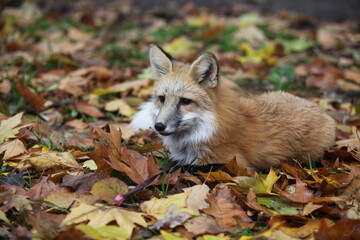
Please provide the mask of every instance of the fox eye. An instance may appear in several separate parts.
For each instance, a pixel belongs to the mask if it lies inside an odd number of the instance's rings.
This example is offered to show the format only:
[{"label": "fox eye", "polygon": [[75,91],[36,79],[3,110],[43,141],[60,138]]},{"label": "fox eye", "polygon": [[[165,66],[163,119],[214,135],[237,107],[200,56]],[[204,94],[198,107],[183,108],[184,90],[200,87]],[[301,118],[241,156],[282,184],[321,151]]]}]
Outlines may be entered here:
[{"label": "fox eye", "polygon": [[187,105],[191,103],[193,101],[191,100],[186,98],[182,98],[181,97],[180,102],[182,105]]},{"label": "fox eye", "polygon": [[165,101],[165,96],[159,96],[159,99],[161,103],[164,103]]}]

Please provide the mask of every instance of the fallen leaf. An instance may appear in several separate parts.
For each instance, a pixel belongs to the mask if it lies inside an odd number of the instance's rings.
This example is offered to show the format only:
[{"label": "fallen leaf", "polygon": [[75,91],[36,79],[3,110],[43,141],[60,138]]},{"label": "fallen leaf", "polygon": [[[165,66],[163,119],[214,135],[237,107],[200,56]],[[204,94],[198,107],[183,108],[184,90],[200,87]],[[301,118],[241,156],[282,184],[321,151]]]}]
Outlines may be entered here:
[{"label": "fallen leaf", "polygon": [[197,216],[189,221],[185,224],[185,228],[190,232],[196,235],[200,235],[208,233],[209,234],[216,234],[226,231],[218,225],[215,220],[215,219],[209,216]]},{"label": "fallen leaf", "polygon": [[360,237],[360,221],[359,219],[355,220],[339,220],[338,222],[334,223],[330,223],[330,224],[325,221],[325,219],[322,219],[318,231],[314,233],[315,240],[339,239],[346,240],[359,239]]},{"label": "fallen leaf", "polygon": [[117,99],[106,103],[105,106],[105,110],[108,111],[118,111],[119,113],[119,114],[129,117],[133,116],[137,111],[126,103],[124,100],[120,99]]},{"label": "fallen leaf", "polygon": [[63,177],[61,185],[63,187],[71,187],[74,191],[79,192],[90,192],[93,185],[97,182],[103,179],[107,178],[108,177],[104,175],[99,173],[89,173],[78,176],[67,175]]},{"label": "fallen leaf", "polygon": [[164,240],[187,240],[187,238],[184,238],[175,236],[176,233],[172,234],[165,231],[160,231],[161,234]]},{"label": "fallen leaf", "polygon": [[30,126],[31,124],[22,125],[18,127],[15,127],[21,124],[21,120],[23,113],[19,113],[14,116],[7,119],[2,120],[0,123],[0,144],[1,144],[8,140],[6,139],[15,138],[16,136],[16,134],[18,134],[20,129]]},{"label": "fallen leaf", "polygon": [[27,150],[24,145],[23,142],[18,139],[14,139],[14,140],[6,142],[0,145],[0,154],[4,153],[3,159],[6,160],[10,159],[13,157],[23,153],[27,151]]},{"label": "fallen leaf", "polygon": [[185,36],[181,36],[172,40],[172,41],[163,45],[163,49],[167,52],[169,52],[172,56],[177,57],[178,57],[195,53],[196,49],[196,48],[195,44],[186,37]]},{"label": "fallen leaf", "polygon": [[99,240],[104,240],[108,239],[115,240],[123,240],[128,238],[128,234],[124,228],[116,226],[107,225],[100,227],[95,228],[93,227],[82,224],[79,225],[75,228],[78,229],[84,233],[84,234],[92,239]]},{"label": "fallen leaf", "polygon": [[44,105],[45,101],[43,96],[41,95],[37,95],[25,84],[24,84],[22,80],[18,79],[17,84],[16,82],[16,87],[18,91],[31,106],[38,112],[41,110]]},{"label": "fallen leaf", "polygon": [[314,199],[314,193],[306,187],[306,184],[302,182],[299,178],[300,177],[296,177],[296,185],[290,185],[287,190],[288,191],[284,191],[280,190],[279,193],[294,202],[305,203],[307,203]]},{"label": "fallen leaf", "polygon": [[214,217],[218,225],[222,228],[229,230],[233,230],[237,229],[239,225],[243,228],[250,227],[251,229],[254,225],[251,219],[247,216],[246,212],[237,203],[235,200],[235,196],[230,188],[226,185],[220,184],[216,189],[216,191],[210,195],[208,199],[209,199],[210,207],[202,210],[204,212]]},{"label": "fallen leaf", "polygon": [[33,154],[36,155],[29,158],[28,158],[31,164],[38,170],[44,170],[56,167],[67,167],[71,168],[82,169],[81,165],[77,163],[76,159],[75,159],[71,153],[67,152],[61,152],[49,151],[49,152],[37,154]]},{"label": "fallen leaf", "polygon": [[94,206],[83,203],[81,201],[79,206],[71,210],[71,213],[67,214],[66,218],[63,220],[62,224],[63,226],[70,225],[74,223],[80,223],[85,221],[89,221],[87,225],[94,228],[100,227],[104,226],[112,221],[116,221],[117,224],[124,229],[124,234],[126,235],[126,239],[130,237],[135,226],[135,223],[146,228],[147,224],[142,216],[142,213],[133,212],[122,209],[118,207],[114,207],[102,205],[98,204]]},{"label": "fallen leaf", "polygon": [[140,204],[140,209],[147,214],[152,216],[156,218],[157,219],[162,219],[166,218],[166,213],[170,205],[174,205],[182,212],[187,212],[193,215],[198,215],[198,212],[194,211],[190,209],[186,208],[186,200],[190,192],[185,192],[183,193],[177,194],[169,196],[168,198],[164,198],[160,199],[156,198],[155,197],[148,201],[146,201]]},{"label": "fallen leaf", "polygon": [[280,177],[281,176],[277,176],[273,169],[270,169],[270,171],[267,176],[266,179],[261,178],[256,172],[253,177],[241,176],[232,178],[233,181],[237,184],[237,188],[241,193],[246,194],[247,194],[250,188],[253,188],[255,193],[257,194],[264,193],[271,193],[273,186]]},{"label": "fallen leaf", "polygon": [[83,112],[90,116],[95,117],[105,117],[105,116],[99,109],[92,105],[84,101],[77,101],[75,104],[76,108],[82,112]]},{"label": "fallen leaf", "polygon": [[168,208],[164,219],[159,219],[155,224],[151,226],[151,229],[154,229],[159,230],[165,226],[169,228],[174,228],[181,225],[192,216],[192,215],[186,212],[182,212],[178,210],[178,208],[175,204],[171,204]]},{"label": "fallen leaf", "polygon": [[186,192],[190,192],[186,200],[186,204],[188,208],[193,210],[196,211],[200,210],[204,208],[208,208],[210,203],[206,202],[210,189],[207,185],[203,184],[201,185],[194,185],[193,187],[187,188],[183,188],[183,191]]},{"label": "fallen leaf", "polygon": [[92,186],[91,193],[98,196],[103,200],[109,203],[113,203],[114,199],[117,195],[121,195],[127,193],[128,189],[127,185],[122,181],[117,178],[107,178],[97,182]]},{"label": "fallen leaf", "polygon": [[50,192],[44,199],[45,200],[54,204],[60,207],[67,209],[71,207],[71,206],[77,198],[77,194],[71,191],[67,188],[62,187],[60,188],[59,188]]}]

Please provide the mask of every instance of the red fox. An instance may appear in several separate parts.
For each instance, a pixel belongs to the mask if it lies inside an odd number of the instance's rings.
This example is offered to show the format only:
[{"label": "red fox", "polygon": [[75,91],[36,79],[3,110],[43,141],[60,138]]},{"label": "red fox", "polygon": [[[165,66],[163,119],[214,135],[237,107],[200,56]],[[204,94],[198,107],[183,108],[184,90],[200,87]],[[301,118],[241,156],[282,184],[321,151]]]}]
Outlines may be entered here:
[{"label": "red fox", "polygon": [[152,44],[149,54],[153,77],[155,81],[153,96],[150,101],[142,105],[131,123],[134,128],[141,129],[155,129],[164,144],[170,151],[171,159],[185,165],[201,165],[221,163],[226,163],[235,157],[239,166],[260,170],[278,166],[281,160],[296,158],[300,152],[305,157],[312,156],[316,159],[322,157],[324,151],[334,145],[335,135],[335,127],[333,119],[315,104],[311,102],[282,91],[271,92],[251,97],[242,97],[234,88],[234,84],[229,81],[219,81],[219,67],[215,55],[208,52],[201,55],[191,65],[176,61],[171,56],[158,46]]}]

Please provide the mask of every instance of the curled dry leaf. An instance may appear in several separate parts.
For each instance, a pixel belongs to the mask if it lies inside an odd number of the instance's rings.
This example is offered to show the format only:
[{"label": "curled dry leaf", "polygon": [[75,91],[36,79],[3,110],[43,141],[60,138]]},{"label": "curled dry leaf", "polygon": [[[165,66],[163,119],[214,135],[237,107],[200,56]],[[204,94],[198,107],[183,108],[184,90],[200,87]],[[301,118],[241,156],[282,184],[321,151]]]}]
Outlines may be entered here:
[{"label": "curled dry leaf", "polygon": [[45,101],[43,96],[35,94],[26,84],[24,84],[22,80],[18,79],[17,84],[16,82],[16,87],[18,91],[31,106],[38,112],[39,112],[44,105]]},{"label": "curled dry leaf", "polygon": [[44,170],[52,168],[61,167],[66,167],[71,168],[82,169],[81,165],[77,163],[76,159],[75,159],[71,153],[67,152],[60,152],[50,151],[45,153],[33,154],[36,155],[28,158],[31,164],[38,170]]}]

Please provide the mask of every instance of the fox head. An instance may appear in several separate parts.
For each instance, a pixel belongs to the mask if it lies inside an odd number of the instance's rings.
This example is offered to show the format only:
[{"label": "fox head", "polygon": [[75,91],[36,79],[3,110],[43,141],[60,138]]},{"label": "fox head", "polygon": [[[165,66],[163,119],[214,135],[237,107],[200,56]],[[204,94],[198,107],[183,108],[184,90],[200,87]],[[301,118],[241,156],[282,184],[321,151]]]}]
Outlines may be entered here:
[{"label": "fox head", "polygon": [[154,111],[152,115],[154,124],[153,128],[164,138],[168,136],[174,140],[180,140],[180,138],[192,138],[187,140],[194,142],[200,142],[208,140],[212,135],[216,128],[214,106],[215,89],[218,85],[219,68],[215,55],[208,52],[203,54],[199,57],[191,64],[185,64],[174,60],[171,56],[158,46],[152,44],[149,54],[153,77],[155,81],[153,96]]}]

